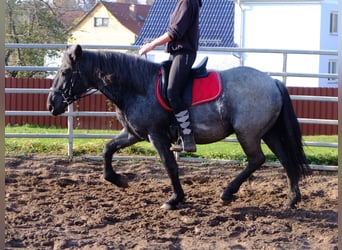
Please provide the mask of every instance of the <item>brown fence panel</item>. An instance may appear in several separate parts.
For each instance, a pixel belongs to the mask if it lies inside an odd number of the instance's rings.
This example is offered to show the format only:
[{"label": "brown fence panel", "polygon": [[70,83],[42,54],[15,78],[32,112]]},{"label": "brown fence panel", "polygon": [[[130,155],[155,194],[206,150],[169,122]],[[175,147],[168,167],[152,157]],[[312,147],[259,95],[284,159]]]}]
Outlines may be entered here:
[{"label": "brown fence panel", "polygon": [[[5,93],[5,111],[47,111],[46,104],[47,94],[11,94]],[[67,127],[67,117],[40,116],[5,116],[5,124],[16,125],[34,124],[42,126],[48,126]],[[53,80],[45,79],[21,78],[5,78],[5,88],[37,88],[43,89],[50,88]]]},{"label": "brown fence panel", "polygon": [[[47,111],[46,101],[47,99],[47,94],[11,94],[5,93],[5,109],[8,111]],[[57,116],[58,117],[50,116],[5,116],[5,124],[16,125],[34,124],[42,126],[55,126],[63,128],[67,128],[67,117]],[[115,117],[97,117],[76,117],[74,121],[74,127],[81,129],[121,129],[122,127]],[[76,111],[115,111],[115,107],[107,101],[106,97],[102,95],[92,95],[75,102],[74,109]],[[51,87],[52,83],[51,79],[16,78],[15,78],[5,78],[5,88],[28,88],[47,89]]]},{"label": "brown fence panel", "polygon": [[[328,119],[337,120],[338,112],[338,102],[309,101],[293,100],[294,109],[298,118]],[[41,94],[5,94],[5,107],[6,111],[16,110],[25,111],[46,111],[46,104],[47,94]],[[52,116],[6,116],[5,119],[6,124],[16,125],[33,124],[44,126],[55,126],[65,128],[67,127],[67,118],[60,116],[56,117]],[[115,117],[101,117],[93,116],[91,117],[76,117],[74,121],[74,128],[85,129],[113,129],[117,130],[123,128]],[[108,101],[104,95],[92,95],[75,102],[74,111],[115,111],[115,106]],[[18,78],[5,78],[5,88],[32,88],[49,89],[53,81],[49,79]],[[328,96],[338,97],[338,88],[310,88],[288,87],[289,93],[293,95]],[[336,135],[338,129],[337,125],[313,124],[300,124],[303,135]]]},{"label": "brown fence panel", "polygon": [[[338,120],[338,102],[314,101],[309,101],[293,100],[294,109],[296,113],[297,117],[304,118],[325,119]],[[288,87],[289,93],[292,95],[298,95],[321,96],[327,96],[338,97],[338,88],[310,88]],[[300,124],[303,135],[334,135],[338,133],[338,125],[314,124]]]},{"label": "brown fence panel", "polygon": [[[74,126],[77,128],[88,129],[113,129],[117,130],[122,128],[121,124],[117,120],[115,117],[102,117],[94,116],[92,117],[77,117],[74,122]],[[91,95],[77,101],[74,106],[74,111],[102,111],[100,112],[111,111],[109,112],[115,111],[115,106],[103,95]]]}]

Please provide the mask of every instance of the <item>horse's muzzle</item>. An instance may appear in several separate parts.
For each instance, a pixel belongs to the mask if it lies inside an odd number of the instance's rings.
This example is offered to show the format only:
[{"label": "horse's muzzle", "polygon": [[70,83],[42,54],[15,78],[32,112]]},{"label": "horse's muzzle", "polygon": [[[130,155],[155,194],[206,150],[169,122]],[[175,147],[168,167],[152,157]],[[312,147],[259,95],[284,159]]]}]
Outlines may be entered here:
[{"label": "horse's muzzle", "polygon": [[56,116],[61,114],[65,112],[67,105],[64,101],[63,97],[61,95],[57,95],[52,93],[50,93],[47,100],[47,108],[51,113],[52,115]]}]

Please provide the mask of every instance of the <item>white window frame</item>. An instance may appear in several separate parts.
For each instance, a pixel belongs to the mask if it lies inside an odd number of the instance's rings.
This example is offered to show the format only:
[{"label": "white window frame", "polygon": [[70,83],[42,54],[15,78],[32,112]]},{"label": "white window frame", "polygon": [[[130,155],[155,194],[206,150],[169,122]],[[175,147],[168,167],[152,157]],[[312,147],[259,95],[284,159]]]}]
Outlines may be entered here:
[{"label": "white window frame", "polygon": [[[328,74],[337,74],[338,67],[338,63],[337,59],[330,59],[328,62]],[[337,82],[337,79],[333,78],[328,78],[329,83],[332,82]]]},{"label": "white window frame", "polygon": [[338,12],[336,11],[332,11],[330,14],[329,30],[330,34],[337,34],[338,32]]},{"label": "white window frame", "polygon": [[94,17],[94,27],[108,27],[109,23],[109,18],[107,17]]}]

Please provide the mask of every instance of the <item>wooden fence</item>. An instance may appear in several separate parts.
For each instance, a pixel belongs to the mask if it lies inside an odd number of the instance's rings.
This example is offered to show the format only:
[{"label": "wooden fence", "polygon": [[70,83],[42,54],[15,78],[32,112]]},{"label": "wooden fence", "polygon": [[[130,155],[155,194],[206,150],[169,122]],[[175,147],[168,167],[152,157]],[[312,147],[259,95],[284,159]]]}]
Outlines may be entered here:
[{"label": "wooden fence", "polygon": [[[328,119],[337,120],[338,114],[338,102],[313,101],[299,100],[293,100],[294,107],[297,117],[301,118]],[[28,93],[22,94],[5,93],[5,111],[46,111],[46,106],[47,94],[43,93],[39,94],[32,94]],[[39,116],[5,116],[5,124],[16,125],[33,124],[43,126],[55,126],[65,128],[67,127],[67,117]],[[74,123],[74,128],[87,129],[122,129],[121,124],[117,121],[115,117],[78,117]],[[115,107],[102,95],[92,95],[79,100],[74,106],[74,111],[115,111]],[[5,88],[31,88],[46,89],[51,88],[52,80],[48,79],[18,78],[5,78]],[[307,88],[289,87],[288,89],[291,95],[327,96],[338,97],[338,88]],[[304,135],[334,135],[338,133],[338,129],[337,125],[316,124],[306,124],[302,123],[301,128]]]}]

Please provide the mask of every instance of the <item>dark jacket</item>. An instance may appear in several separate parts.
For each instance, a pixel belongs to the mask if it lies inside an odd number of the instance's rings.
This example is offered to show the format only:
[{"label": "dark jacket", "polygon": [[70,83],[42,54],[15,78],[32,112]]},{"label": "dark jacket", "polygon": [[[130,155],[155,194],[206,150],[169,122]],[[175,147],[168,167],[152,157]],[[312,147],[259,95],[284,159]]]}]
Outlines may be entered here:
[{"label": "dark jacket", "polygon": [[177,4],[170,18],[169,25],[167,32],[172,40],[167,44],[166,51],[172,54],[184,50],[197,51],[198,47],[199,33],[199,9],[202,1],[196,0],[178,0]]}]

